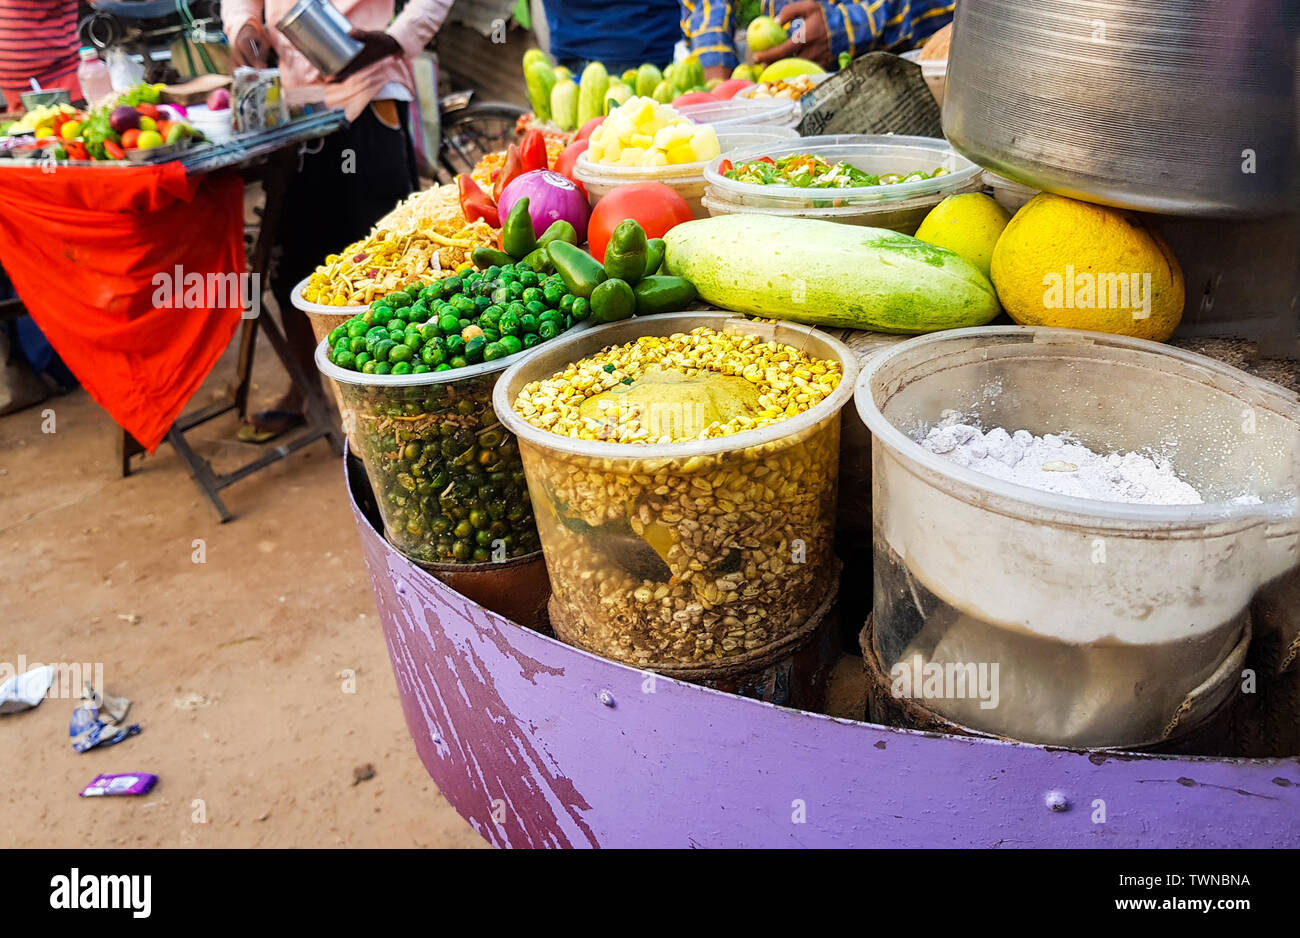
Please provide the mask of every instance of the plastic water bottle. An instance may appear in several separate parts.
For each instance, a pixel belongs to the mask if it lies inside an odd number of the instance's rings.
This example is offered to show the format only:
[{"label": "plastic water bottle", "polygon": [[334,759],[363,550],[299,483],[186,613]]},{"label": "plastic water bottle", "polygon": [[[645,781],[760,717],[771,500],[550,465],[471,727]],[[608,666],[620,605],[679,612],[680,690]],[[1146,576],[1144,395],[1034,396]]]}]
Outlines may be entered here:
[{"label": "plastic water bottle", "polygon": [[109,70],[106,64],[100,60],[95,48],[87,46],[79,50],[80,62],[77,69],[77,77],[83,97],[88,104],[93,104],[97,101],[113,93]]}]

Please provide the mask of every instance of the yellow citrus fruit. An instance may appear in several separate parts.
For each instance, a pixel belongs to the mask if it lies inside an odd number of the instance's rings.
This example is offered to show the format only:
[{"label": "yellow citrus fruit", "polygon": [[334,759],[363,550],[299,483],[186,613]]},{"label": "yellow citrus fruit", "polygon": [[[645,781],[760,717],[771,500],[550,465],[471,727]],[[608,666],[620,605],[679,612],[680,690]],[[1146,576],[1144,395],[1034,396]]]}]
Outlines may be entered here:
[{"label": "yellow citrus fruit", "polygon": [[1160,341],[1168,340],[1181,319],[1184,303],[1184,283],[1181,269],[1168,245],[1133,213],[1044,193],[1028,201],[1007,224],[992,253],[991,276],[1002,306],[1016,323],[1100,331]]},{"label": "yellow citrus fruit", "polygon": [[963,193],[947,197],[929,212],[916,232],[915,237],[919,240],[953,251],[979,269],[986,277],[990,276],[990,266],[994,248],[1011,217],[1010,213],[990,197],[982,193]]}]

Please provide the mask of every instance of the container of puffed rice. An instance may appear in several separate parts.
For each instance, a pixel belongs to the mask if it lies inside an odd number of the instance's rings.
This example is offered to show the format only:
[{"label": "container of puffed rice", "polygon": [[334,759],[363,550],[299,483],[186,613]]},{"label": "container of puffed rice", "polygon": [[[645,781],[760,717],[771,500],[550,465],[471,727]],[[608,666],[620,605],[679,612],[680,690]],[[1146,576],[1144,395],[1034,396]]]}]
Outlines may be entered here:
[{"label": "container of puffed rice", "polygon": [[493,405],[503,425],[517,437],[553,592],[550,608],[555,635],[572,645],[639,667],[670,669],[726,663],[784,643],[802,629],[835,588],[834,534],[841,409],[850,397],[858,367],[848,346],[809,326],[748,320],[723,312],[685,312],[624,320],[549,344],[507,370],[495,388]]}]

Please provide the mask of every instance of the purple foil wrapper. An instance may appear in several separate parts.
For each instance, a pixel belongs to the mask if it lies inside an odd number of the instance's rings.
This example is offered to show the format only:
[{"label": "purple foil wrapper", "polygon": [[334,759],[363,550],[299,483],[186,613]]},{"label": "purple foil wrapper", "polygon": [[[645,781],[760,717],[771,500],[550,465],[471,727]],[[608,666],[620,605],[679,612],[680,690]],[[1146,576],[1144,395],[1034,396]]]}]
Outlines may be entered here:
[{"label": "purple foil wrapper", "polygon": [[103,774],[98,776],[79,793],[83,797],[118,795],[139,795],[149,792],[158,780],[158,776],[147,773],[120,773],[118,774]]}]

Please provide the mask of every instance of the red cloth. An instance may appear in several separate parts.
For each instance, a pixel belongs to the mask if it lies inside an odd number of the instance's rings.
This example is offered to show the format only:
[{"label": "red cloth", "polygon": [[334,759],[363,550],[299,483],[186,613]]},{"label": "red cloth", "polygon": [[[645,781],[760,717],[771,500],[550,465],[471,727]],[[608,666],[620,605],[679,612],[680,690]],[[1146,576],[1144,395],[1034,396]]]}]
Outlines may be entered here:
[{"label": "red cloth", "polygon": [[[243,312],[243,289],[224,289],[225,285],[243,286],[245,266],[243,242],[243,182],[236,174],[191,177],[176,163],[121,168],[60,166],[50,173],[37,166],[0,168],[0,260],[28,311],[87,391],[115,420],[152,453],[228,345]],[[168,303],[178,264],[183,274],[171,309]],[[183,294],[180,289],[201,279],[212,288]]]}]

